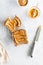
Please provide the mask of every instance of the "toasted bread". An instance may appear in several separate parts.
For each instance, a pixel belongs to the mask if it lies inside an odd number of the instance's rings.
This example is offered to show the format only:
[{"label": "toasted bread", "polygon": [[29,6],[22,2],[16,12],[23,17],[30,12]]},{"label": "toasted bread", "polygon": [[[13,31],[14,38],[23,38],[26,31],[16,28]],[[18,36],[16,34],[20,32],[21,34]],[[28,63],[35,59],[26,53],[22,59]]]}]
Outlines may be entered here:
[{"label": "toasted bread", "polygon": [[26,32],[24,29],[20,29],[22,30],[18,30],[14,33],[12,33],[12,37],[14,41],[16,46],[17,46],[24,43],[25,44],[29,43],[28,42]]}]

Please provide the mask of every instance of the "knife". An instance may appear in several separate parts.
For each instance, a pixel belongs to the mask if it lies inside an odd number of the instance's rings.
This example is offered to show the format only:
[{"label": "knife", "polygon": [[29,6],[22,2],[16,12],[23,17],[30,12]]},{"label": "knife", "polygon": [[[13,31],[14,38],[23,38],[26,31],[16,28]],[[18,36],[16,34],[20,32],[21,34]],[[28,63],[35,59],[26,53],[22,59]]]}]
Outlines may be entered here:
[{"label": "knife", "polygon": [[31,57],[34,57],[32,56],[34,49],[35,45],[35,41],[38,41],[41,29],[41,26],[39,26],[36,31],[36,33],[32,43],[30,54]]}]

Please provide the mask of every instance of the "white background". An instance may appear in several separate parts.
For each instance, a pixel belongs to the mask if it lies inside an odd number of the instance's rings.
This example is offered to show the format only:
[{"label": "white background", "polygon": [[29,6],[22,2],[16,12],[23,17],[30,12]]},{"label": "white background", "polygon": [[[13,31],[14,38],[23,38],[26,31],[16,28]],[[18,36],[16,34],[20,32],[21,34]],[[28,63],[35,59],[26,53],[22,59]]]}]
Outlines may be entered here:
[{"label": "white background", "polygon": [[[8,60],[10,61],[6,64],[9,65],[43,65],[43,4],[43,0],[29,0],[28,4],[24,7],[19,6],[18,2],[16,1],[18,0],[0,0],[0,42],[2,42],[2,43],[6,48],[9,53],[10,59],[12,60]],[[24,26],[27,31],[28,35],[29,44],[25,45],[24,44],[17,47],[14,46],[14,43],[11,37],[11,35],[9,31],[3,24],[7,17],[9,17],[13,18],[15,15],[19,16]],[[38,42],[36,42],[35,49],[34,48],[33,58],[29,57],[28,53],[29,51],[30,46],[32,45],[32,41],[34,37],[35,33],[36,30],[39,25],[41,25],[42,27],[40,35]],[[40,10],[40,16],[37,18],[36,19],[32,19],[28,17],[28,13],[29,9],[33,6],[36,6],[37,4],[38,2],[38,7]]]}]

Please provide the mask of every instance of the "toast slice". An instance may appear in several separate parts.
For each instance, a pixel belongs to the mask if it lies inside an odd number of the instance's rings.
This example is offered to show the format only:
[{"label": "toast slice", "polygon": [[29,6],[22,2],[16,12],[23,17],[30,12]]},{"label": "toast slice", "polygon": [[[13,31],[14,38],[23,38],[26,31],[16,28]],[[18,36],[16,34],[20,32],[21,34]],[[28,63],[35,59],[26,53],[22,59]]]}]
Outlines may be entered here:
[{"label": "toast slice", "polygon": [[29,43],[28,42],[26,32],[24,29],[20,29],[22,30],[18,30],[14,33],[12,33],[12,37],[14,41],[16,46],[17,46],[24,43],[25,44]]}]

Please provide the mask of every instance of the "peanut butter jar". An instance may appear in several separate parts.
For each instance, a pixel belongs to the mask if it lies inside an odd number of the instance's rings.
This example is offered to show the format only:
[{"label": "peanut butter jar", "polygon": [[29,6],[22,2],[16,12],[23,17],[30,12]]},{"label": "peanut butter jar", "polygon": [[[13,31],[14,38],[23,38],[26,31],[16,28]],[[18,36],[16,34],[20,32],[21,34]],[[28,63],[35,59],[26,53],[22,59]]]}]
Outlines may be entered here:
[{"label": "peanut butter jar", "polygon": [[18,0],[19,5],[22,6],[26,6],[28,2],[28,0]]},{"label": "peanut butter jar", "polygon": [[28,16],[31,18],[33,18],[33,19],[38,17],[40,13],[40,9],[38,7],[34,6],[33,7],[32,6],[28,12]]}]

